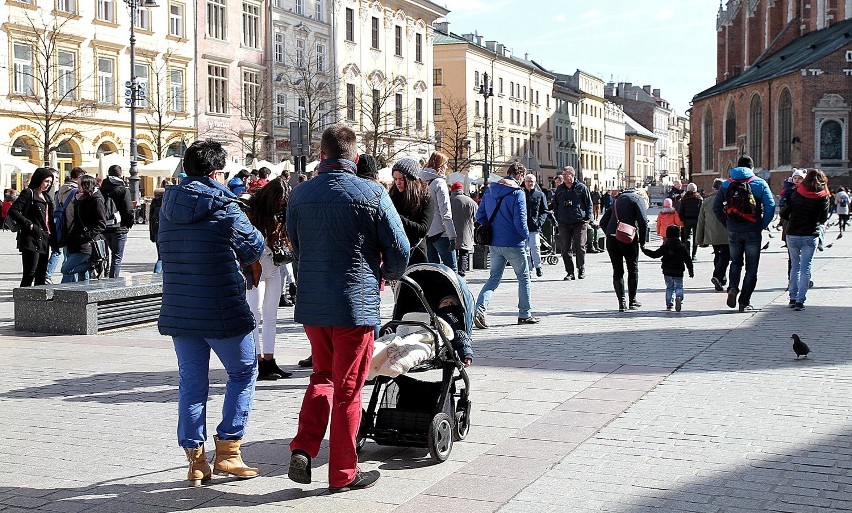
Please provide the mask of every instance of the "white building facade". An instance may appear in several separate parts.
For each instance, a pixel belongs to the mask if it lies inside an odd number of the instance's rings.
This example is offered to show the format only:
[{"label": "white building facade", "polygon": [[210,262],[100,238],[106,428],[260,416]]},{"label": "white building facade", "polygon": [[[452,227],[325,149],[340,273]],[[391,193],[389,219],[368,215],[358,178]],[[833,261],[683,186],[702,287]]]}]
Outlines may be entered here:
[{"label": "white building facade", "polygon": [[605,126],[604,133],[604,167],[598,185],[600,190],[604,191],[622,187],[625,174],[625,115],[622,107],[606,100],[604,107]]}]

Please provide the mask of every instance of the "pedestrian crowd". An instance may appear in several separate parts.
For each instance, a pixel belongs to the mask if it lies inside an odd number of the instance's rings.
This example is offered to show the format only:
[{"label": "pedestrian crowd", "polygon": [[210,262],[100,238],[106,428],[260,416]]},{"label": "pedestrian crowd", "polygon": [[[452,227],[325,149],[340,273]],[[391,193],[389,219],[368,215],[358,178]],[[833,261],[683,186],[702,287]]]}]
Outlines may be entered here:
[{"label": "pedestrian crowd", "polygon": [[[157,187],[147,215],[150,239],[158,250],[153,272],[163,274],[163,296],[158,325],[160,332],[173,338],[179,373],[177,440],[189,462],[187,480],[196,484],[210,480],[213,471],[245,479],[261,472],[243,461],[240,450],[252,408],[256,381],[291,378],[275,361],[278,306],[294,306],[295,322],[302,324],[311,346],[311,355],[299,364],[313,368],[299,414],[298,429],[290,444],[289,478],[301,484],[311,483],[312,462],[330,425],[328,483],[332,493],[368,487],[380,477],[378,471],[359,471],[356,441],[362,413],[362,391],[369,373],[379,324],[380,291],[386,281],[399,280],[408,265],[430,262],[443,265],[464,278],[483,245],[490,259],[489,274],[476,299],[472,320],[478,329],[489,329],[487,311],[509,265],[517,279],[517,325],[539,324],[532,303],[533,274],[542,279],[544,259],[562,257],[567,282],[588,277],[587,254],[607,251],[612,269],[612,287],[619,312],[639,309],[639,254],[661,260],[665,309],[681,312],[685,300],[684,276],[693,277],[698,247],[713,247],[712,287],[726,294],[726,305],[744,312],[752,310],[751,297],[756,287],[763,233],[775,219],[776,202],[767,182],[754,174],[752,160],[744,155],[726,179],[717,179],[706,198],[693,183],[673,186],[656,219],[656,232],[663,240],[657,249],[650,248],[649,201],[643,188],[591,190],[572,166],[564,167],[548,190],[520,162],[510,163],[501,179],[491,182],[472,198],[463,182],[448,183],[449,156],[437,150],[424,162],[402,157],[391,165],[393,183],[387,188],[377,181],[378,161],[371,155],[358,155],[354,131],[339,123],[326,129],[320,141],[320,161],[313,178],[291,183],[289,172],[273,178],[268,168],[240,172],[222,184],[219,179],[227,154],[217,141],[196,141],[185,151],[181,183]],[[84,281],[97,276],[120,278],[125,245],[137,215],[120,166],[112,166],[102,181],[75,167],[53,195],[58,173],[50,168],[38,168],[21,194],[4,190],[3,225],[15,229],[22,260],[22,287],[46,284],[61,261],[62,282]],[[811,280],[812,258],[825,239],[826,224],[833,209],[838,215],[839,239],[849,220],[849,193],[842,187],[832,196],[822,170],[796,170],[784,185],[778,207],[789,259],[789,297],[791,309],[803,310]],[[205,452],[210,351],[222,361],[228,376],[221,418],[214,434],[215,456],[210,465]],[[460,304],[442,301],[440,308],[452,309],[451,322],[464,324]],[[473,361],[468,337],[457,349],[465,366]]]}]

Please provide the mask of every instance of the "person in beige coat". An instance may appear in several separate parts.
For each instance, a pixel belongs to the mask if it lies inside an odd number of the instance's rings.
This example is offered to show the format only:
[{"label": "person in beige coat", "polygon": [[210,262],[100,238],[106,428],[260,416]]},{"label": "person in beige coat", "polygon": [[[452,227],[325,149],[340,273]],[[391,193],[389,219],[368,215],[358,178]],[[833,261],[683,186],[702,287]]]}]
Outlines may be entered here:
[{"label": "person in beige coat", "polygon": [[714,266],[713,275],[711,279],[716,291],[723,291],[727,281],[727,270],[730,260],[730,254],[728,242],[728,233],[726,228],[716,217],[713,212],[713,203],[723,180],[717,178],[714,182],[714,191],[705,198],[702,203],[695,235],[697,241],[701,247],[713,246],[714,255]]},{"label": "person in beige coat", "polygon": [[463,190],[464,186],[461,182],[456,182],[451,185],[450,199],[451,211],[456,233],[456,249],[458,261],[458,274],[463,277],[469,269],[469,264],[470,254],[474,248],[473,234],[475,217],[478,206],[474,200],[464,194]]}]

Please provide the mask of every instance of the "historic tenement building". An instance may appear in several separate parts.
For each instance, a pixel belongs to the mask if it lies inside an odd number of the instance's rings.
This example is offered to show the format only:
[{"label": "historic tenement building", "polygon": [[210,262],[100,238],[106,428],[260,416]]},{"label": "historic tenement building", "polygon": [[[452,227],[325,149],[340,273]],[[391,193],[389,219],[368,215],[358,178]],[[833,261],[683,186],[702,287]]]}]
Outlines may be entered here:
[{"label": "historic tenement building", "polygon": [[796,0],[728,0],[726,8],[720,10],[717,23],[718,41],[717,84],[694,97],[691,120],[692,139],[691,156],[693,178],[701,187],[708,188],[715,177],[726,174],[742,154],[751,154],[760,175],[770,179],[776,193],[781,181],[794,167],[818,167],[830,174],[832,185],[851,185],[849,150],[850,146],[849,119],[852,106],[852,2],[833,0],[802,1]]}]

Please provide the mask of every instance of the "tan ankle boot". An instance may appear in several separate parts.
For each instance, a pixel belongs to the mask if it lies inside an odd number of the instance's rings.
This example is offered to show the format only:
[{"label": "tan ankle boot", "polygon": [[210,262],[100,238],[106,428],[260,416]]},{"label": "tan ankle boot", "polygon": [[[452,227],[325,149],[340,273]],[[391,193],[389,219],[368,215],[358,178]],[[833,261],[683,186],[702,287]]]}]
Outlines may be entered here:
[{"label": "tan ankle boot", "polygon": [[231,475],[241,479],[246,479],[256,477],[259,473],[259,469],[246,466],[242,459],[240,450],[241,440],[221,440],[214,436],[216,447],[216,452],[214,464],[214,471],[219,474]]},{"label": "tan ankle boot", "polygon": [[205,456],[204,446],[203,445],[193,449],[189,448],[185,448],[185,452],[189,463],[189,467],[187,476],[187,480],[191,482],[191,485],[196,486],[211,479],[212,470]]}]

